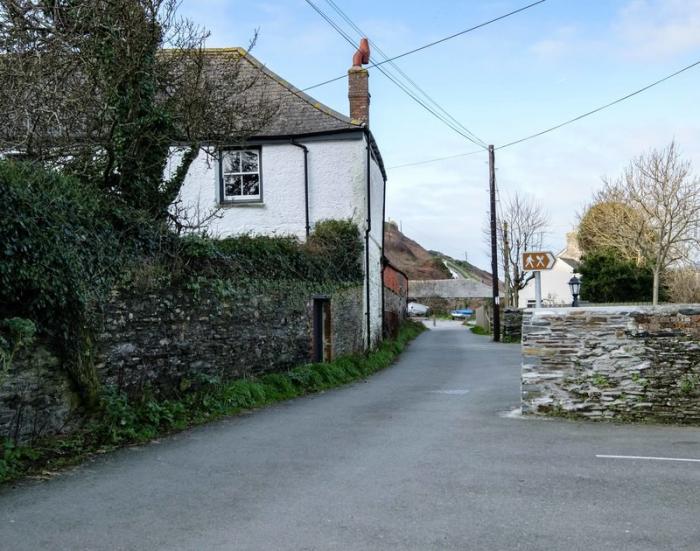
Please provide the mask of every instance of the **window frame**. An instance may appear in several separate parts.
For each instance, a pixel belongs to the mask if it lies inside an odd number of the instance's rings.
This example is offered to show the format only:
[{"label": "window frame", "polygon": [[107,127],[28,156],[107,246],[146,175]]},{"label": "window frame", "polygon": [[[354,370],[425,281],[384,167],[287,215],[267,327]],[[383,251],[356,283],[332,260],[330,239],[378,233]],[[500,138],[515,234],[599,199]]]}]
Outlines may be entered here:
[{"label": "window frame", "polygon": [[[263,203],[263,175],[262,146],[258,145],[257,146],[237,147],[229,147],[221,149],[219,153],[218,165],[219,171],[219,204],[226,206],[242,204],[259,204]],[[258,179],[259,193],[251,198],[241,195],[240,198],[226,198],[225,189],[225,184],[224,161],[227,154],[231,152],[242,152],[244,151],[253,151],[257,153],[258,159]],[[238,173],[242,175],[247,173]],[[250,172],[246,174],[254,174]]]}]

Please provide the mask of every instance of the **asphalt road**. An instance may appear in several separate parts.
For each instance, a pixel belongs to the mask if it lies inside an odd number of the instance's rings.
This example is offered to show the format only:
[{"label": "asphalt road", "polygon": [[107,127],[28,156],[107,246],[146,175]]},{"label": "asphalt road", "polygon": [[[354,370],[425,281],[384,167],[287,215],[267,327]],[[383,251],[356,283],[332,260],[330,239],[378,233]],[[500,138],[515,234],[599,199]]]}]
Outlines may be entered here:
[{"label": "asphalt road", "polygon": [[700,429],[656,426],[632,426],[508,418],[501,414],[516,407],[519,399],[519,346],[491,344],[488,338],[473,336],[456,322],[438,322],[438,327],[416,339],[398,363],[368,381],[195,429],[147,446],[113,453],[45,482],[30,482],[0,491],[0,550],[381,550],[386,549],[435,550],[700,550],[700,463],[596,458],[597,454],[700,458]]}]

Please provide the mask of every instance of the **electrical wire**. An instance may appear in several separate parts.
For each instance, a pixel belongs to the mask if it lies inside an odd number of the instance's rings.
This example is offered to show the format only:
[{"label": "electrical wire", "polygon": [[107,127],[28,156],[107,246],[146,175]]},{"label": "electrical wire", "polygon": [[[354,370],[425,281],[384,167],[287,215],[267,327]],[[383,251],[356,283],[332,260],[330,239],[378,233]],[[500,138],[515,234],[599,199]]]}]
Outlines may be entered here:
[{"label": "electrical wire", "polygon": [[[441,115],[419,98],[405,85],[397,80],[380,66],[375,66],[381,73],[398,87],[407,95],[427,111],[454,131],[469,141],[480,147],[484,148],[484,146],[464,131]],[[334,20],[310,0],[305,0],[307,4],[311,7],[352,46],[353,50],[357,47],[352,38],[347,35]]]},{"label": "electrical wire", "polygon": [[457,154],[443,157],[428,159],[420,161],[396,165],[387,168],[387,170],[397,169],[414,166],[436,162],[451,159],[479,154],[485,152],[482,150],[473,151],[459,154]]},{"label": "electrical wire", "polygon": [[[486,148],[487,146],[486,142],[477,136],[453,116],[426,92],[394,62],[390,60],[388,55],[372,40],[368,39],[371,46],[384,60],[388,61],[390,65],[409,86],[413,87],[428,103],[432,105],[448,119],[466,133],[470,135],[480,146]],[[337,4],[334,0],[326,0],[326,2],[338,15],[356,31],[360,38],[368,35],[360,28],[353,21]]]},{"label": "electrical wire", "polygon": [[672,78],[700,65],[700,60],[699,60],[667,76],[648,85],[622,97],[602,106],[552,127],[547,129],[500,146],[496,148],[498,150],[506,148],[535,138],[551,132],[590,116],[622,102],[646,91]]},{"label": "electrical wire", "polygon": [[[429,43],[387,59],[378,63],[371,63],[367,68],[373,68],[396,60],[426,49],[465,34],[479,29],[509,17],[519,13],[543,3],[548,0],[540,0],[522,7],[518,9],[474,26]],[[304,92],[339,80],[347,77],[347,74],[339,76],[303,89]]]}]

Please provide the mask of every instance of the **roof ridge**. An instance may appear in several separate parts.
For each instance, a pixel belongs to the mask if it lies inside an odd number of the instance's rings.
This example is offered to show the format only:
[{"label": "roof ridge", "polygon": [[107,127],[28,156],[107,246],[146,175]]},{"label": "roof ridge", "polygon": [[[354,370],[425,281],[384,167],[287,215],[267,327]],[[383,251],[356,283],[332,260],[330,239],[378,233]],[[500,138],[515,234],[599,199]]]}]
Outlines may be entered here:
[{"label": "roof ridge", "polygon": [[296,87],[276,73],[268,68],[255,57],[242,47],[226,47],[224,48],[204,48],[203,53],[222,54],[229,53],[236,54],[248,61],[251,65],[262,72],[316,110],[328,116],[330,116],[344,123],[354,125],[359,129],[364,127],[365,125],[356,120],[333,109],[305,93]]}]

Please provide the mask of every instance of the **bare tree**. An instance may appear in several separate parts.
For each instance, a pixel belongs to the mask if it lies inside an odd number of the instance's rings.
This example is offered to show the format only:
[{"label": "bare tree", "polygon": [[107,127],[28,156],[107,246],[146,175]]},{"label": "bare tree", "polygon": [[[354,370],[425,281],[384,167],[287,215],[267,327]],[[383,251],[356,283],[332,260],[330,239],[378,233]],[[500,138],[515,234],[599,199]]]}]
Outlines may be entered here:
[{"label": "bare tree", "polygon": [[642,214],[633,207],[620,201],[604,197],[599,194],[593,203],[587,206],[583,214],[579,216],[577,239],[583,253],[588,254],[599,251],[613,251],[622,258],[642,264],[644,260],[639,242],[644,236],[639,234],[630,240],[624,240],[620,238],[618,228],[621,220],[626,220],[626,225],[632,227],[642,227]]},{"label": "bare tree", "polygon": [[[662,273],[684,259],[688,259],[698,244],[698,228],[700,224],[700,182],[691,176],[691,163],[682,159],[676,145],[673,141],[669,146],[661,150],[654,150],[633,160],[619,179],[605,182],[605,187],[596,197],[597,202],[610,202],[628,205],[636,214],[632,216],[626,214],[618,216],[611,222],[616,231],[619,249],[636,250],[653,272],[653,304],[658,304],[660,280]],[[619,213],[625,213],[625,209],[619,209]]]},{"label": "bare tree", "polygon": [[532,197],[516,193],[501,204],[499,229],[498,234],[498,246],[507,285],[506,294],[507,303],[517,306],[519,301],[519,291],[523,289],[527,282],[526,273],[523,269],[522,262],[522,253],[541,248],[543,243],[543,236],[549,224],[549,217],[542,207]]},{"label": "bare tree", "polygon": [[664,276],[664,285],[666,288],[671,302],[688,304],[693,303],[700,303],[700,266],[689,264],[690,265],[679,266],[669,270]]},{"label": "bare tree", "polygon": [[[190,164],[205,146],[238,143],[268,122],[277,108],[265,97],[262,71],[252,71],[244,53],[236,50],[213,55],[204,48],[207,32],[177,15],[178,0],[0,0],[0,111],[4,116],[0,132],[0,150],[42,162],[58,164],[65,170],[102,187],[106,194],[152,213],[154,217],[167,218],[167,207],[176,197]],[[174,143],[187,150],[180,158],[180,166],[168,180],[163,175],[169,152]]]}]

